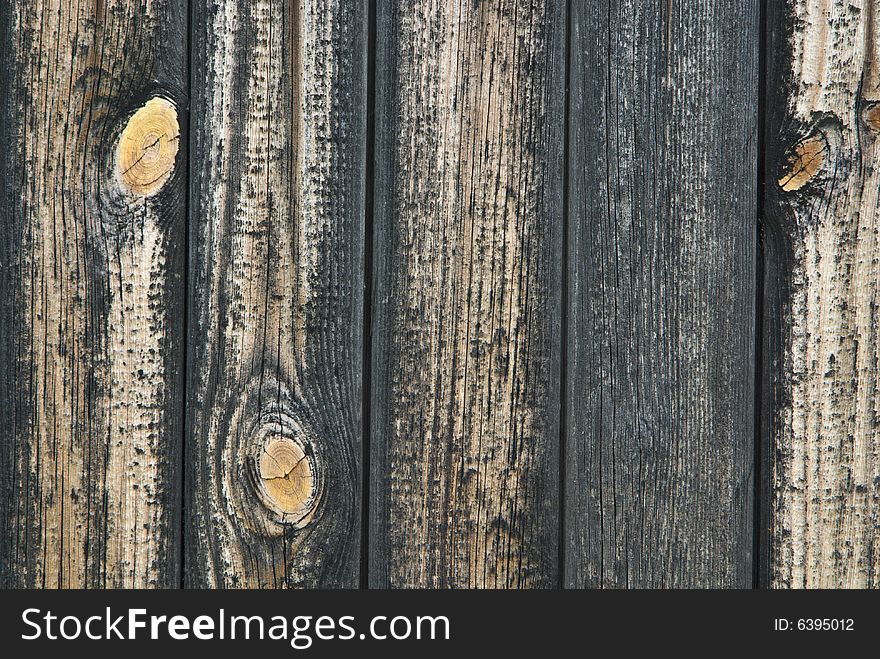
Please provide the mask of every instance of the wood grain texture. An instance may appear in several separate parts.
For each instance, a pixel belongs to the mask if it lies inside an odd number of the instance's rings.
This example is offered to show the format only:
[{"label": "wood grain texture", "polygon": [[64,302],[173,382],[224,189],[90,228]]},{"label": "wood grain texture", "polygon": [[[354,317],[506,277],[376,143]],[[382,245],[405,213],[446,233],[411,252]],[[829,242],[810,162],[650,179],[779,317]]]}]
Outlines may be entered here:
[{"label": "wood grain texture", "polygon": [[558,585],[558,478],[564,66],[564,4],[539,0],[506,0],[495,3],[429,3],[379,2],[377,10],[377,99],[371,448],[369,580],[373,587],[545,587]]},{"label": "wood grain texture", "polygon": [[880,148],[878,114],[880,99],[880,44],[876,27],[880,3],[867,1],[790,0],[771,5],[770,24],[769,124],[767,138],[767,293],[768,352],[773,356],[766,376],[772,397],[765,413],[765,430],[772,445],[772,499],[769,570],[770,585],[781,588],[824,587],[873,588],[880,586],[880,469],[878,305],[880,290],[880,223],[877,216],[880,181]]},{"label": "wood grain texture", "polygon": [[0,281],[0,415],[0,585],[26,587],[170,587],[179,584],[180,442],[182,435],[182,337],[186,138],[184,113],[186,5],[178,0],[19,0],[0,4]]},{"label": "wood grain texture", "polygon": [[565,584],[569,587],[749,587],[752,579],[755,287],[757,174],[758,15],[756,2],[630,0],[619,3],[572,3],[570,61],[568,309],[565,490]]},{"label": "wood grain texture", "polygon": [[367,22],[365,3],[336,0],[219,0],[193,6],[193,153],[191,175],[191,241],[186,530],[186,583],[194,587],[355,587],[359,575],[362,323]]}]

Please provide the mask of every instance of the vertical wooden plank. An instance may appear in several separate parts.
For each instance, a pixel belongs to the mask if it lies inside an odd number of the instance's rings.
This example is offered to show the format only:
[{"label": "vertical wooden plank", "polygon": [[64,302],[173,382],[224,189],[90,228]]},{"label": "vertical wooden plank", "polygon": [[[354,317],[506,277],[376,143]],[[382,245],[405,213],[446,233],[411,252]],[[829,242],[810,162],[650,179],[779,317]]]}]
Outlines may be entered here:
[{"label": "vertical wooden plank", "polygon": [[880,585],[880,466],[878,306],[880,291],[880,243],[877,206],[880,183],[880,52],[876,23],[880,3],[875,1],[791,0],[771,5],[768,152],[766,189],[768,214],[768,325],[773,331],[772,402],[768,422],[772,451],[773,500],[769,574],[772,586],[870,588]]},{"label": "vertical wooden plank", "polygon": [[728,0],[591,2],[572,3],[570,84],[569,239],[569,327],[567,344],[565,582],[568,587],[749,587],[752,579],[755,281],[757,175],[756,131],[759,33],[757,3]]},{"label": "vertical wooden plank", "polygon": [[564,5],[542,0],[504,0],[497,3],[435,3],[379,2],[377,20],[377,98],[372,403],[370,510],[370,583],[376,587],[544,587],[558,585],[558,471],[564,61]]},{"label": "vertical wooden plank", "polygon": [[0,447],[0,583],[5,587],[153,587],[179,584],[181,387],[185,192],[185,165],[186,7],[180,0],[108,0],[104,1],[22,0],[2,3],[0,142],[0,264],[3,292],[0,296],[0,409],[3,415]]},{"label": "vertical wooden plank", "polygon": [[218,0],[211,5],[193,5],[193,152],[191,178],[190,353],[188,391],[186,582],[191,586],[230,587],[356,586],[359,572],[362,321],[365,141],[366,3],[337,0]]}]

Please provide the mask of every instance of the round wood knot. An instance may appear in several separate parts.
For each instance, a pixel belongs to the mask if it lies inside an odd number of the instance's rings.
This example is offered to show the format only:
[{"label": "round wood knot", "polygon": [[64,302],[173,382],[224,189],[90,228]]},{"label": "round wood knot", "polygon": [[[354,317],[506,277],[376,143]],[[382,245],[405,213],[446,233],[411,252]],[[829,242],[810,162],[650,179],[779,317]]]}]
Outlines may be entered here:
[{"label": "round wood knot", "polygon": [[148,197],[158,192],[170,177],[174,168],[179,145],[179,125],[175,106],[167,99],[160,97],[153,97],[132,115],[120,137],[117,152],[117,170],[122,185],[136,195]]},{"label": "round wood knot", "polygon": [[301,520],[311,510],[315,497],[316,485],[312,462],[298,443],[286,437],[278,437],[270,440],[264,448],[259,461],[259,473],[265,494],[283,516],[294,521]]},{"label": "round wood knot", "polygon": [[788,154],[787,163],[783,170],[783,175],[778,179],[778,184],[783,191],[788,192],[799,190],[804,186],[819,172],[826,158],[828,143],[822,135],[813,135],[799,142]]}]

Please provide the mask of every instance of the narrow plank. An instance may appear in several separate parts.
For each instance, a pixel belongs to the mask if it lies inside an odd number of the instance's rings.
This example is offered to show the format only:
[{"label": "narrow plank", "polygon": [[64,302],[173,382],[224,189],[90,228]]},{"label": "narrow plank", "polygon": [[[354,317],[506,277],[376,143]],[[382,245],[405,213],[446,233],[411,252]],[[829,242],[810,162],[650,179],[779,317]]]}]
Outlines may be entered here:
[{"label": "narrow plank", "polygon": [[219,0],[211,5],[193,5],[193,103],[192,107],[190,325],[186,467],[186,583],[193,587],[356,587],[359,576],[362,322],[366,84],[366,3],[337,0]]},{"label": "narrow plank", "polygon": [[371,450],[369,580],[373,587],[545,587],[558,585],[558,479],[564,64],[564,4],[541,0],[503,0],[497,3],[433,3],[379,2],[377,10],[377,104]]},{"label": "narrow plank", "polygon": [[23,0],[0,4],[0,94],[0,282],[0,409],[3,415],[0,465],[0,584],[4,587],[164,587],[179,585],[180,473],[182,425],[182,340],[186,158],[185,106],[186,72],[186,3],[178,0]]},{"label": "narrow plank", "polygon": [[880,581],[880,466],[878,306],[880,291],[880,220],[877,207],[880,184],[880,50],[875,26],[880,5],[873,1],[789,0],[771,6],[766,186],[768,271],[767,275],[769,344],[772,358],[767,380],[773,403],[766,410],[766,428],[771,445],[772,493],[769,569],[770,586],[781,588],[877,588]]},{"label": "narrow plank", "polygon": [[749,587],[752,580],[753,473],[757,164],[758,13],[755,1],[699,0],[688,3],[648,0],[609,3],[593,1],[572,4],[570,79],[569,243],[568,258],[569,297],[567,350],[565,500],[565,584],[569,587]]}]

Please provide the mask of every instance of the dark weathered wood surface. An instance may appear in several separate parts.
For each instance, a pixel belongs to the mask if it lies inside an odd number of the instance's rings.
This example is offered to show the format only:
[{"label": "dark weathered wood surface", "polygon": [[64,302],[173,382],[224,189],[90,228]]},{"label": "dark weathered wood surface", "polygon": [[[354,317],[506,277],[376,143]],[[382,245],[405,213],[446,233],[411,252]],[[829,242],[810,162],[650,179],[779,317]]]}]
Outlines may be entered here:
[{"label": "dark weathered wood surface", "polygon": [[192,586],[226,587],[357,586],[359,576],[363,242],[366,131],[366,3],[342,1],[220,0],[212,6],[193,5],[193,79],[190,244],[191,259],[187,443],[186,580]]},{"label": "dark weathered wood surface", "polygon": [[0,587],[355,587],[750,587],[877,587],[880,583],[880,383],[877,298],[880,288],[880,53],[875,0],[790,0],[405,2],[401,0],[6,0],[0,3]]},{"label": "dark weathered wood surface", "polygon": [[757,173],[758,10],[755,2],[632,0],[624,3],[572,2],[570,61],[568,306],[565,489],[565,585],[573,587],[749,587],[752,579],[755,290]]},{"label": "dark weathered wood surface", "polygon": [[769,572],[770,586],[782,588],[808,587],[875,588],[880,584],[880,467],[878,305],[880,290],[880,234],[877,205],[880,186],[880,57],[876,3],[792,0],[771,4],[769,50],[767,160],[767,290],[768,364],[768,400],[765,429],[771,452],[772,499]]},{"label": "dark weathered wood surface", "polygon": [[183,304],[185,177],[186,2],[175,0],[138,1],[24,0],[0,3],[0,416],[0,585],[28,587],[150,587],[178,585],[182,416]]},{"label": "dark weathered wood surface", "polygon": [[564,4],[537,0],[507,0],[496,3],[432,3],[378,2],[377,26],[375,220],[369,579],[374,587],[544,587],[558,585],[558,469],[564,69]]}]

